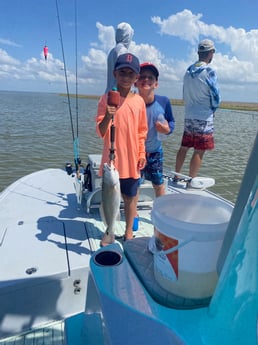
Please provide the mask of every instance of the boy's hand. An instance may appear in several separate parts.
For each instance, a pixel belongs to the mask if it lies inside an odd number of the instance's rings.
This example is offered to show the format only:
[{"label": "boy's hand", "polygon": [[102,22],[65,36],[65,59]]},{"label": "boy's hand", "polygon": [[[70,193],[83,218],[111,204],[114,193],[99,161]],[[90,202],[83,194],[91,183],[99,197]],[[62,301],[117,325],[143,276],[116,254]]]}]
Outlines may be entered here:
[{"label": "boy's hand", "polygon": [[158,120],[155,124],[156,130],[161,133],[166,134],[168,134],[170,131],[170,129],[167,121],[166,121],[163,123],[159,121]]},{"label": "boy's hand", "polygon": [[145,158],[141,158],[140,160],[139,158],[138,165],[138,169],[141,170],[145,167],[146,161],[146,159]]},{"label": "boy's hand", "polygon": [[117,108],[118,107],[112,106],[107,105],[106,109],[106,113],[105,115],[108,119],[112,119],[116,112]]}]

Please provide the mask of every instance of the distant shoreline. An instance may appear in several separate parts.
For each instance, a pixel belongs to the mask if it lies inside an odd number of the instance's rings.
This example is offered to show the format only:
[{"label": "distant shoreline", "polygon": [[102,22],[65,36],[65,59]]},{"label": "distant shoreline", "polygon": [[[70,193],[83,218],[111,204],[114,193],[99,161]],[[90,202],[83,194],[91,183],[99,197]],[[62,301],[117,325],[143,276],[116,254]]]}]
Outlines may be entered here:
[{"label": "distant shoreline", "polygon": [[[257,111],[258,113],[258,103],[250,102],[251,103],[245,102],[233,102],[227,101],[229,102],[221,102],[220,108],[222,109],[226,109],[244,111]],[[96,99],[96,100],[100,98],[100,96],[94,95],[78,95],[78,98],[92,99]],[[170,99],[171,104],[174,105],[179,106],[183,106],[183,100],[179,99]],[[63,93],[58,94],[61,96],[67,96],[67,94]],[[75,97],[74,93],[73,95],[72,93],[71,97]]]}]

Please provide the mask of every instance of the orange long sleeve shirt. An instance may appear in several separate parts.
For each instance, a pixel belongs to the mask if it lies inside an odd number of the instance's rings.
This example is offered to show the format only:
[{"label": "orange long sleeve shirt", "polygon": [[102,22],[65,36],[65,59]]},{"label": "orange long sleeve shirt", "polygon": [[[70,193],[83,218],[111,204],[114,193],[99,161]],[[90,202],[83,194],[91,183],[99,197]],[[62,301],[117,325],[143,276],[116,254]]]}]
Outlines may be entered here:
[{"label": "orange long sleeve shirt", "polygon": [[[143,100],[138,94],[134,94],[133,97],[128,97],[123,101],[122,105],[118,108],[114,117],[115,133],[115,141],[114,145],[115,151],[115,166],[119,173],[119,178],[133,178],[135,179],[140,177],[140,172],[138,168],[138,160],[145,157],[145,139],[146,141],[148,127],[145,102]],[[102,158],[99,174],[102,175],[103,164],[109,161],[109,156],[111,144],[110,141],[110,136],[111,120],[108,129],[103,137],[104,141],[103,147]],[[99,130],[99,124],[103,119],[106,112],[107,98],[107,94],[104,94],[100,99],[98,105],[98,111],[96,117],[96,132],[101,138],[102,136]]]}]

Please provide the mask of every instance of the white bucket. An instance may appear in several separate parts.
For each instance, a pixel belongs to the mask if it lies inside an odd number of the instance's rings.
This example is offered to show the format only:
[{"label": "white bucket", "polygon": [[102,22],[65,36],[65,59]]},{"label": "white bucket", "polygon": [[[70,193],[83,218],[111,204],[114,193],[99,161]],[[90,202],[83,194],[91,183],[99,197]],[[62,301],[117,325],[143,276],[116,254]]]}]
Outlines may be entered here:
[{"label": "white bucket", "polygon": [[190,298],[206,298],[212,296],[217,280],[216,266],[222,243],[233,208],[233,206],[225,201],[218,199],[214,197],[197,194],[175,194],[165,195],[156,199],[154,202],[153,209],[151,214],[153,223],[155,227],[155,235],[162,245],[164,249],[154,255],[154,274],[157,281],[163,288],[179,296]]}]

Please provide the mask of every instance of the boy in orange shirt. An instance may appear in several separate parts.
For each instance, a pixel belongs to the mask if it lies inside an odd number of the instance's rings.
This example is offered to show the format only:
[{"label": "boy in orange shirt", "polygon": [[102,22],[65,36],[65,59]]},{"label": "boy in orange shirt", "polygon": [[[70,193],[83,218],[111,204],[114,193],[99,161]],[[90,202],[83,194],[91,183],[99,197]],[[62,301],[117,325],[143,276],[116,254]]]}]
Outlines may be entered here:
[{"label": "boy in orange shirt", "polygon": [[[107,104],[107,93],[100,98],[96,120],[97,125],[96,129],[98,135],[104,139],[102,158],[100,169],[100,175],[102,172],[103,164],[110,161],[109,157],[110,149],[110,130],[112,117],[116,129],[114,146],[115,152],[115,159],[114,164],[119,173],[121,193],[124,203],[124,208],[126,225],[125,234],[125,240],[133,239],[133,233],[132,231],[134,218],[137,211],[138,190],[140,183],[140,172],[144,167],[146,162],[145,157],[145,142],[147,135],[148,128],[145,103],[141,96],[130,91],[138,77],[140,70],[140,66],[138,58],[132,54],[127,53],[119,56],[115,64],[114,73],[117,85],[117,89],[120,94],[120,103],[118,107],[112,106]],[[102,241],[102,245],[108,244]]]}]

